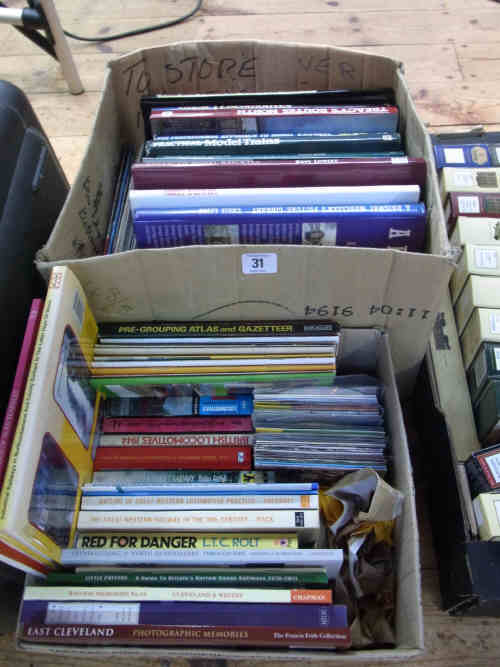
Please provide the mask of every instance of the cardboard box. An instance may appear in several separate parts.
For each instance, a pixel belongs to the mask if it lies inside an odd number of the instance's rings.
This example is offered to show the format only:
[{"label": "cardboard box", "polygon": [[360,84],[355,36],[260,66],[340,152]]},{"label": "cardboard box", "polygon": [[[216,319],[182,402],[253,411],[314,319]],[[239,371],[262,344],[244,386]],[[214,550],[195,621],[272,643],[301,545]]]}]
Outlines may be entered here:
[{"label": "cardboard box", "polygon": [[461,335],[472,313],[474,308],[500,308],[500,277],[486,276],[480,276],[471,274],[468,277],[457,301],[454,307],[458,333]]},{"label": "cardboard box", "polygon": [[[269,319],[315,317],[329,317],[348,327],[376,327],[388,330],[399,388],[407,394],[413,385],[441,301],[453,268],[429,137],[418,117],[403,75],[401,63],[390,58],[339,48],[292,43],[208,41],[177,43],[138,51],[111,62],[86,155],[57,224],[47,244],[40,250],[38,266],[46,278],[53,263],[70,264],[89,296],[90,304],[98,320],[199,319]],[[393,87],[400,112],[400,123],[409,156],[426,157],[429,165],[425,196],[429,214],[427,254],[359,248],[282,246],[199,246],[131,251],[112,256],[95,256],[103,249],[105,230],[113,193],[113,182],[119,160],[121,141],[126,140],[138,148],[145,137],[139,102],[142,94],[180,94],[213,92],[366,89]],[[273,254],[272,272],[264,274],[245,274],[244,255],[250,253]]]},{"label": "cardboard box", "polygon": [[391,483],[405,494],[402,515],[397,519],[394,540],[396,552],[395,560],[396,576],[396,611],[395,615],[397,647],[393,649],[355,650],[340,653],[309,650],[234,649],[212,648],[203,649],[183,647],[179,648],[97,647],[70,647],[20,643],[20,648],[35,652],[54,653],[71,656],[100,657],[126,655],[131,657],[142,656],[149,658],[194,657],[216,659],[241,659],[265,661],[283,659],[299,659],[323,662],[347,661],[356,662],[364,658],[372,664],[380,661],[391,660],[405,661],[420,654],[423,649],[423,628],[418,535],[415,508],[415,496],[411,465],[400,403],[397,391],[387,335],[376,330],[348,329],[342,331],[342,343],[338,365],[338,373],[357,372],[375,372],[383,384],[386,422],[393,457]]},{"label": "cardboard box", "polygon": [[498,218],[486,218],[459,216],[450,239],[451,246],[461,246],[468,243],[474,244],[495,245],[500,244],[500,222]]},{"label": "cardboard box", "polygon": [[500,543],[480,540],[478,527],[472,503],[472,498],[464,464],[471,454],[481,448],[477,434],[450,297],[446,296],[431,338],[425,364],[417,387],[418,409],[426,417],[419,422],[424,458],[427,464],[431,524],[438,562],[441,595],[443,608],[453,615],[500,617]]},{"label": "cardboard box", "polygon": [[500,246],[494,245],[480,245],[466,244],[461,257],[450,281],[450,290],[453,303],[455,304],[461,293],[467,279],[469,275],[492,276],[500,276]]},{"label": "cardboard box", "polygon": [[460,338],[462,350],[464,367],[468,369],[483,342],[500,343],[500,308],[475,308],[464,329]]}]

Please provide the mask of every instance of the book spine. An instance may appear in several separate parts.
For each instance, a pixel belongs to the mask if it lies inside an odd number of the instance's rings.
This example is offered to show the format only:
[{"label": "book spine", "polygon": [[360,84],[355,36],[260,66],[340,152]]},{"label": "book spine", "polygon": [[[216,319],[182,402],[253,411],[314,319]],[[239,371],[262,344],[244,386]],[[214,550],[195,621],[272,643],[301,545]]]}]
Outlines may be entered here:
[{"label": "book spine", "polygon": [[235,495],[177,495],[173,496],[163,495],[124,495],[94,495],[82,497],[81,510],[99,510],[103,511],[128,510],[134,511],[140,510],[210,510],[220,508],[227,508],[238,510],[250,508],[265,509],[273,508],[282,509],[318,509],[318,494],[291,494],[265,495],[261,494]]},{"label": "book spine", "polygon": [[250,470],[252,466],[252,447],[209,447],[205,448],[191,447],[128,447],[118,452],[115,447],[98,447],[94,463],[94,470],[145,469],[158,470],[173,469],[202,470]]},{"label": "book spine", "polygon": [[149,418],[133,417],[115,418],[107,417],[103,419],[101,427],[102,433],[108,434],[115,433],[131,434],[150,433],[186,434],[205,433],[253,433],[251,417],[247,416],[217,416],[211,417],[187,416],[182,418],[176,417],[161,417]]},{"label": "book spine", "polygon": [[42,600],[54,602],[61,601],[93,601],[102,602],[106,601],[123,602],[170,602],[177,601],[181,602],[260,603],[307,604],[332,604],[332,591],[328,589],[270,589],[262,590],[250,588],[231,588],[167,587],[163,588],[157,587],[79,587],[75,588],[64,586],[27,586],[23,591],[23,600]]},{"label": "book spine", "polygon": [[182,470],[149,470],[145,469],[137,470],[98,471],[94,471],[93,482],[100,484],[135,484],[139,485],[150,484],[164,484],[205,483],[209,484],[228,483],[258,483],[275,482],[275,471],[257,471],[253,470],[247,471],[204,471]]},{"label": "book spine", "polygon": [[195,322],[170,322],[166,321],[148,322],[105,322],[100,324],[99,337],[101,341],[112,338],[120,337],[125,339],[146,338],[163,338],[169,341],[177,340],[182,343],[188,343],[190,339],[194,339],[194,343],[198,343],[200,339],[208,338],[208,342],[213,342],[219,338],[226,343],[228,338],[245,339],[252,336],[257,343],[269,337],[285,338],[285,343],[298,336],[303,337],[307,340],[316,337],[324,338],[327,343],[330,336],[335,338],[334,342],[338,343],[337,326],[329,320],[293,320],[289,321],[274,321],[234,322],[215,321]]},{"label": "book spine", "polygon": [[327,630],[332,627],[347,626],[347,613],[345,605],[319,604],[296,605],[288,604],[274,605],[234,602],[229,610],[224,602],[200,602],[140,601],[130,604],[117,604],[110,602],[55,602],[40,600],[23,600],[20,615],[20,623],[63,624],[69,620],[76,624],[120,624],[136,626],[178,625],[214,627],[221,626],[237,627],[244,621],[245,627],[274,628],[278,621],[281,625],[302,628],[315,627],[319,630]]},{"label": "book spine", "polygon": [[340,159],[298,160],[244,160],[229,162],[143,164],[138,162],[133,167],[133,189],[163,189],[167,187],[182,189],[188,181],[193,188],[248,187],[256,187],[262,184],[264,178],[268,187],[305,186],[326,186],[334,182],[341,186],[355,185],[418,184],[423,190],[425,186],[426,166],[425,160],[418,158],[409,158],[397,159],[386,158],[378,160]]},{"label": "book spine", "polygon": [[324,630],[316,627],[298,629],[293,626],[288,627],[278,626],[271,628],[255,628],[244,626],[219,626],[212,628],[181,626],[165,626],[157,625],[145,626],[66,624],[57,625],[22,623],[19,636],[20,640],[53,644],[106,645],[115,644],[165,646],[171,645],[206,646],[229,646],[315,648],[347,648],[351,646],[350,631],[348,627],[329,628]]},{"label": "book spine", "polygon": [[343,562],[343,551],[339,549],[281,549],[277,550],[227,549],[216,550],[210,549],[191,550],[187,549],[166,550],[136,549],[75,549],[67,548],[62,550],[60,564],[66,566],[94,565],[98,566],[123,565],[158,566],[173,567],[256,566],[320,567],[325,568],[329,579],[335,579]]},{"label": "book spine", "polygon": [[165,433],[161,434],[147,433],[149,434],[131,433],[119,433],[115,434],[104,434],[99,437],[99,447],[128,447],[133,446],[137,447],[152,446],[160,447],[167,446],[175,446],[179,447],[194,446],[252,446],[255,442],[255,434],[227,433],[185,433],[171,434]]},{"label": "book spine", "polygon": [[447,220],[450,231],[454,228],[458,216],[491,217],[500,217],[500,193],[496,194],[485,194],[487,193],[474,194],[466,192],[450,192],[445,205],[445,219]]},{"label": "book spine", "polygon": [[312,537],[319,528],[319,510],[276,510],[272,509],[252,510],[218,510],[173,510],[137,511],[131,510],[105,511],[90,511],[81,510],[78,516],[78,531],[107,530],[140,530],[146,528],[153,531],[173,529],[184,531],[206,530],[208,526],[214,530],[231,531],[296,531],[307,538]]},{"label": "book spine", "polygon": [[133,215],[139,210],[168,209],[179,210],[185,208],[224,207],[239,207],[242,201],[246,201],[249,207],[265,207],[282,206],[285,198],[286,206],[308,206],[313,201],[321,200],[324,206],[365,205],[386,205],[418,203],[420,196],[420,188],[415,185],[400,185],[396,186],[358,186],[338,187],[334,186],[302,187],[288,187],[285,194],[282,188],[224,188],[209,190],[129,190],[130,203]]},{"label": "book spine", "polygon": [[6,409],[0,436],[0,487],[1,489],[6,469],[23,397],[39,326],[44,302],[40,299],[33,299],[28,316],[27,323],[21,348],[11,391]]},{"label": "book spine", "polygon": [[[242,483],[237,479],[230,483],[225,483],[222,479],[215,487],[213,483],[205,483],[197,482],[195,486],[191,483],[148,483],[136,484],[119,483],[115,484],[89,483],[82,486],[83,495],[181,495],[217,495],[230,494],[234,495],[261,494],[267,495],[276,494],[310,494],[317,493],[320,484],[313,482],[283,482],[261,481],[252,477],[250,472],[246,481]],[[248,486],[248,481],[253,481],[252,486]]]},{"label": "book spine", "polygon": [[[256,374],[266,374],[274,372],[279,372],[285,374],[302,372],[329,371],[335,371],[336,365],[334,357],[328,360],[322,359],[312,360],[318,363],[308,363],[292,365],[287,363],[274,364],[270,361],[260,366],[247,367],[239,365],[232,365],[213,367],[206,367],[198,366],[186,367],[142,366],[122,368],[112,365],[102,368],[92,368],[93,378],[126,377],[144,377],[146,373],[149,378],[163,377],[168,379],[177,377],[190,378],[198,377],[204,372],[215,379],[226,374],[242,374],[248,372]],[[239,409],[238,403],[228,403],[227,409],[234,411]],[[210,406],[213,410],[214,405]]]},{"label": "book spine", "polygon": [[[217,225],[218,242],[271,244],[282,243],[287,244],[388,247],[420,252],[424,247],[426,223],[425,206],[421,204],[402,205],[380,206],[324,207],[338,210],[327,212],[319,207],[262,207],[225,213],[223,209],[189,209],[173,212],[168,211],[154,212],[154,216],[138,211],[134,223],[138,247],[146,248],[213,243],[212,231],[213,225]],[[296,209],[303,208],[303,212]]]},{"label": "book spine", "polygon": [[296,588],[301,589],[326,588],[328,581],[325,575],[315,575],[311,573],[289,573],[284,569],[272,574],[263,573],[241,574],[234,574],[229,571],[221,572],[215,569],[209,573],[202,573],[195,570],[191,573],[157,573],[152,569],[146,573],[130,572],[124,569],[121,573],[117,572],[67,573],[49,572],[45,581],[46,585],[73,586],[146,586],[211,587]]},{"label": "book spine", "polygon": [[126,533],[112,532],[108,534],[98,533],[78,533],[75,547],[79,549],[117,549],[122,550],[131,548],[150,549],[298,549],[298,542],[297,535],[293,533],[281,533],[277,534],[267,533],[145,533],[127,532]]},{"label": "book spine", "polygon": [[434,154],[437,168],[440,169],[446,167],[486,167],[499,165],[500,150],[498,144],[489,146],[487,143],[478,143],[471,144],[434,144]]}]

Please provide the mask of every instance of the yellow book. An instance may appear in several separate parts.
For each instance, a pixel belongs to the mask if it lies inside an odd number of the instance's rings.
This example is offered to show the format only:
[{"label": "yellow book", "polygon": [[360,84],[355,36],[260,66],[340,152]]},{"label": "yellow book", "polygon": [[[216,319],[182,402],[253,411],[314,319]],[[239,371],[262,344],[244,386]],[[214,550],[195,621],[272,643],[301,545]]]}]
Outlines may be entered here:
[{"label": "yellow book", "polygon": [[132,548],[149,549],[279,549],[298,549],[298,539],[296,533],[189,533],[159,532],[155,533],[141,532],[78,533],[75,548],[102,549],[128,549]]},{"label": "yellow book", "polygon": [[90,370],[97,333],[97,324],[87,304],[85,295],[75,275],[66,267],[55,267],[52,272],[18,423],[0,496],[0,538],[21,544],[29,552],[34,552],[44,559],[59,560],[61,549],[72,543],[81,493],[80,486],[92,478],[92,445],[100,395],[89,385]]}]

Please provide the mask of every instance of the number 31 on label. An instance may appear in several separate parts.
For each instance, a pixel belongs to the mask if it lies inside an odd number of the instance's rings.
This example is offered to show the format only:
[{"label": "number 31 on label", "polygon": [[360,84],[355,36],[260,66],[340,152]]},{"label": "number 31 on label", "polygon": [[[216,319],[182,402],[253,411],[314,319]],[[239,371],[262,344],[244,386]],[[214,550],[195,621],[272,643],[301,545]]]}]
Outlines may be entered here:
[{"label": "number 31 on label", "polygon": [[241,255],[242,263],[242,272],[245,274],[273,274],[277,273],[277,253],[246,253]]}]

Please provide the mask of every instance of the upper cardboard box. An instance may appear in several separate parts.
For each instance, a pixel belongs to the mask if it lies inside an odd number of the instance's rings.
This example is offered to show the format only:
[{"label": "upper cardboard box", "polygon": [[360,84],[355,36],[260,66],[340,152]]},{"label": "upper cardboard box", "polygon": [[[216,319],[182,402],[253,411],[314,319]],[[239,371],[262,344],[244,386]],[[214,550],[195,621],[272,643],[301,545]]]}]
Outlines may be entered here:
[{"label": "upper cardboard box", "polygon": [[[403,76],[401,62],[388,58],[335,47],[290,43],[209,41],[178,43],[137,51],[111,62],[89,144],[78,175],[48,243],[38,253],[38,267],[46,277],[52,264],[69,264],[82,283],[98,320],[193,319],[272,319],[329,317],[348,327],[380,327],[388,330],[399,388],[407,393],[411,388],[453,268],[441,206],[437,205],[439,194],[430,141],[416,113]],[[427,254],[359,248],[287,246],[201,246],[131,251],[111,256],[100,256],[113,194],[113,185],[123,141],[139,147],[145,137],[140,104],[141,95],[252,91],[279,91],[394,88],[408,155],[427,158],[429,166],[425,197],[429,213]],[[257,275],[245,273],[245,253],[272,253],[271,272]]]}]

